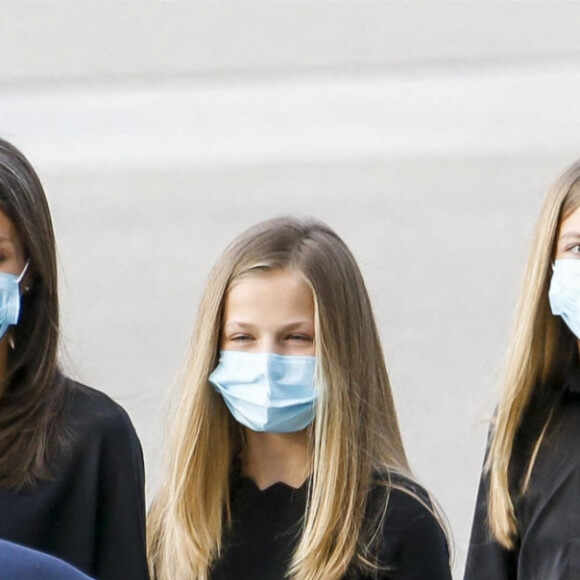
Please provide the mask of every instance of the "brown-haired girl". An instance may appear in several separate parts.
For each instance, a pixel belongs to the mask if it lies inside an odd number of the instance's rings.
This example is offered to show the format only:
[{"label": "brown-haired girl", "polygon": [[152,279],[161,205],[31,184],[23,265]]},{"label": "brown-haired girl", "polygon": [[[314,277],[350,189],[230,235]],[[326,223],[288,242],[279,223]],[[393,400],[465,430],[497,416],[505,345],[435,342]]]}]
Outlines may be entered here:
[{"label": "brown-haired girl", "polygon": [[319,221],[281,218],[257,224],[233,241],[215,265],[203,297],[169,444],[169,473],[153,505],[149,520],[151,572],[155,580],[280,580],[399,579],[412,580],[450,580],[447,540],[426,492],[413,480],[404,452],[381,345],[365,285],[352,253],[334,231]]}]

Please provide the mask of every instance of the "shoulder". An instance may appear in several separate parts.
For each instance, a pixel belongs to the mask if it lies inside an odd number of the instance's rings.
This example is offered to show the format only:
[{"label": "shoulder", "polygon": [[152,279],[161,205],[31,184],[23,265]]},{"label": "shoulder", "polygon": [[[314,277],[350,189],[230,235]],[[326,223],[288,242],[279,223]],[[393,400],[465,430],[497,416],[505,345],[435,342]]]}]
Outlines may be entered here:
[{"label": "shoulder", "polygon": [[94,424],[98,424],[105,428],[110,428],[112,429],[126,427],[132,423],[126,410],[107,395],[101,391],[76,382],[71,381],[69,392],[70,392],[70,400],[69,413],[71,418]]},{"label": "shoulder", "polygon": [[117,447],[123,445],[140,449],[140,444],[134,427],[126,411],[105,393],[76,382],[70,380],[69,391],[68,418],[67,422],[73,434],[73,439],[84,444],[91,442],[101,445],[111,443]]},{"label": "shoulder", "polygon": [[69,447],[66,461],[72,469],[81,469],[80,464],[84,465],[88,472],[93,473],[94,466],[98,463],[101,476],[121,477],[128,472],[132,473],[131,477],[141,486],[144,479],[144,461],[142,447],[134,427],[126,411],[105,393],[78,383],[72,382],[69,390],[68,425],[70,429]]},{"label": "shoulder", "polygon": [[417,511],[419,513],[432,513],[433,511],[431,499],[429,493],[418,483],[406,475],[395,472],[374,472],[372,486],[369,495],[369,502],[375,504],[375,507],[380,508],[382,503],[386,503],[390,509]]},{"label": "shoulder", "polygon": [[426,536],[445,537],[443,529],[436,514],[431,498],[426,490],[416,482],[403,475],[397,474],[391,474],[387,483],[375,485],[371,493],[371,501],[380,502],[382,497],[386,497],[385,492],[381,492],[381,488],[387,487],[388,493],[386,506],[385,525],[386,530],[396,530],[400,534],[409,534],[419,538]]},{"label": "shoulder", "polygon": [[48,580],[52,579],[67,580],[90,580],[87,576],[76,570],[71,566],[56,558],[6,541],[0,540],[0,563],[1,577],[18,578],[25,580]]},{"label": "shoulder", "polygon": [[[421,577],[425,567],[440,571],[440,578],[447,578],[449,573],[449,550],[446,534],[428,493],[422,486],[404,475],[390,474],[389,476],[380,478],[372,488],[369,498],[369,513],[382,514],[382,537],[381,560],[388,565],[393,564],[406,572],[410,578]],[[432,578],[427,574],[424,578]]]}]

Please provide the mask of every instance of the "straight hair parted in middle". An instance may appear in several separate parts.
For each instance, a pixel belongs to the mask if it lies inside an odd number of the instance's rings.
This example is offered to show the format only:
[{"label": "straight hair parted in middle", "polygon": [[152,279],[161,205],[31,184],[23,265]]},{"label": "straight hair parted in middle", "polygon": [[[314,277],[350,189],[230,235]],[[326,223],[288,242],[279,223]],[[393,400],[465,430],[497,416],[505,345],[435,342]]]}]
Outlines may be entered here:
[{"label": "straight hair parted in middle", "polygon": [[224,527],[231,523],[229,489],[233,459],[241,451],[241,431],[218,393],[212,388],[207,378],[217,364],[224,302],[228,290],[244,275],[286,267],[302,273],[311,287],[315,298],[315,347],[318,364],[317,377],[318,398],[315,419],[310,428],[309,451],[312,472],[303,530],[289,569],[289,578],[296,580],[333,580],[342,578],[350,564],[372,570],[375,566],[373,544],[380,522],[374,522],[376,529],[364,529],[363,518],[369,490],[378,472],[389,491],[389,474],[396,472],[411,477],[401,438],[382,349],[364,280],[352,254],[337,234],[320,221],[278,218],[255,225],[232,242],[212,270],[200,307],[168,444],[168,475],[149,513],[149,542],[152,577],[158,580],[207,580],[212,562],[219,557]]},{"label": "straight hair parted in middle", "polygon": [[30,286],[21,293],[20,317],[17,325],[10,327],[8,334],[11,338],[13,347],[9,350],[7,371],[0,408],[0,489],[31,489],[42,481],[50,480],[56,460],[68,448],[70,436],[63,421],[70,394],[69,382],[61,373],[58,362],[59,318],[56,247],[49,207],[39,177],[23,153],[10,143],[0,138],[0,209],[15,226],[29,264],[25,285]]},{"label": "straight hair parted in middle", "polygon": [[517,531],[517,524],[513,502],[510,493],[511,488],[518,489],[520,493],[525,493],[528,487],[533,466],[547,427],[547,422],[535,444],[522,482],[509,482],[509,470],[515,438],[522,421],[523,415],[535,392],[544,384],[560,384],[573,359],[577,354],[577,341],[560,317],[551,313],[548,296],[558,232],[561,223],[580,207],[580,161],[576,161],[558,178],[548,193],[538,220],[517,307],[515,322],[508,353],[503,389],[492,434],[486,469],[490,484],[488,515],[491,532],[497,541],[507,548],[512,548]]}]

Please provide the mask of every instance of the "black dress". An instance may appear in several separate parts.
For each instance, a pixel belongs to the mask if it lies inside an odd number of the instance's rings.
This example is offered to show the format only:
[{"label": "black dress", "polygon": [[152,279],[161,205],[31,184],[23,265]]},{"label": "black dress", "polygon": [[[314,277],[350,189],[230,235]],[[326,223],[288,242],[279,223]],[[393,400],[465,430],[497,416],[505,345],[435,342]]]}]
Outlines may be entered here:
[{"label": "black dress", "polygon": [[[283,580],[301,532],[307,492],[307,483],[297,490],[283,483],[277,483],[261,491],[250,478],[239,477],[232,488],[232,507],[233,525],[224,538],[224,549],[221,559],[214,564],[210,574],[210,580]],[[380,563],[391,568],[389,572],[381,572],[375,578],[354,571],[345,577],[350,580],[451,580],[448,549],[445,536],[433,515],[413,497],[396,489],[391,491],[382,534],[380,553]],[[373,488],[369,500],[369,514],[373,515],[384,507],[384,494]],[[405,484],[427,500],[424,490],[405,480]]]},{"label": "black dress", "polygon": [[[565,580],[580,579],[580,370],[576,367],[569,371],[563,384],[543,386],[528,408],[516,437],[510,469],[510,488],[518,526],[514,550],[507,550],[492,539],[487,522],[488,479],[484,474],[480,484],[464,580]],[[520,491],[535,443],[551,413],[551,418],[533,469],[528,490],[524,495]]]},{"label": "black dress", "polygon": [[0,489],[0,538],[38,550],[58,557],[98,580],[148,580],[145,538],[144,472],[141,446],[127,413],[103,393],[74,383],[66,413],[66,422],[71,432],[71,446],[69,451],[61,457],[54,470],[54,479],[42,482],[33,488],[19,491]]}]

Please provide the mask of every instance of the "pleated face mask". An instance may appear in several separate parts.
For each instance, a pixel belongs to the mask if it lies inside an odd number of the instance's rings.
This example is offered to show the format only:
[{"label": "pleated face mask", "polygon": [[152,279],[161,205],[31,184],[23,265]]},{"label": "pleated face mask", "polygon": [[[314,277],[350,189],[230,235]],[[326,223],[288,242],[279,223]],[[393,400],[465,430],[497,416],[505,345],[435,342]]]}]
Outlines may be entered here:
[{"label": "pleated face mask", "polygon": [[208,379],[221,395],[233,417],[240,423],[252,430],[261,432],[284,433],[300,431],[308,426],[314,418],[317,397],[314,383],[316,358],[312,356],[289,356],[270,353],[251,353],[227,350],[220,352],[219,363]]},{"label": "pleated face mask", "polygon": [[9,326],[17,324],[20,310],[20,291],[19,284],[23,277],[28,267],[28,261],[19,276],[7,273],[0,272],[0,338],[4,336]]},{"label": "pleated face mask", "polygon": [[549,292],[549,300],[552,314],[561,316],[567,325],[579,340],[580,338],[580,260],[572,259],[560,259],[555,261],[551,281]]}]

